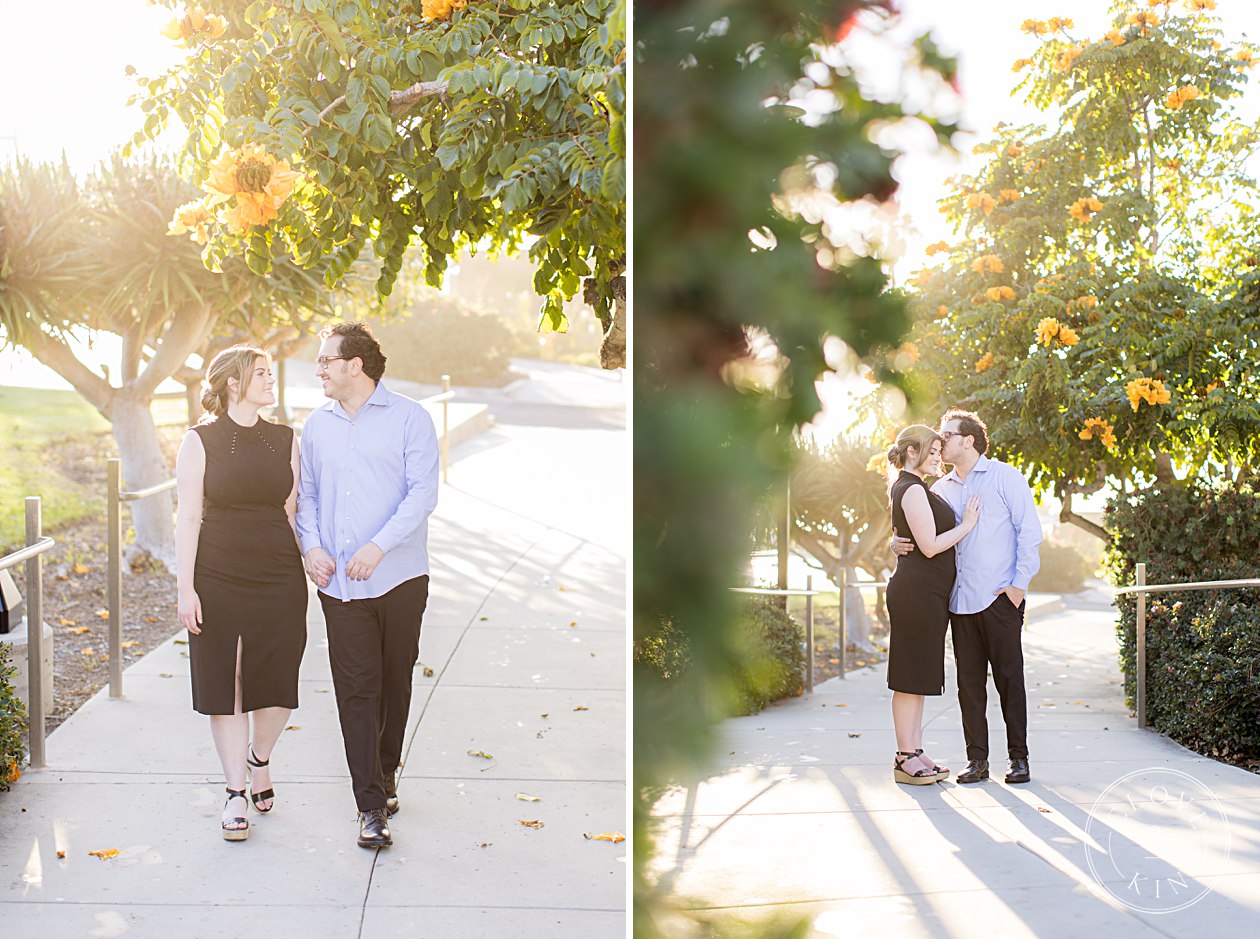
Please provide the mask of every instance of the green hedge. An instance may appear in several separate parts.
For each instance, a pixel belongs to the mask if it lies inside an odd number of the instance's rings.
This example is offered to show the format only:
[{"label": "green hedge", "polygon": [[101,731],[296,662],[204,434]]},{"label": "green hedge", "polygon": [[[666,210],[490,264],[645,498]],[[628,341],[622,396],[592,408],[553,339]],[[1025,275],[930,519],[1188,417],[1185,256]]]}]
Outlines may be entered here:
[{"label": "green hedge", "polygon": [[[1178,592],[1148,597],[1146,713],[1151,726],[1199,753],[1240,763],[1260,759],[1260,589]],[[1113,539],[1103,560],[1115,584],[1133,585],[1137,562],[1147,562],[1147,584],[1255,578],[1260,567],[1260,497],[1250,489],[1215,489],[1195,484],[1154,490],[1111,503],[1104,522]],[[1128,703],[1135,707],[1136,601],[1131,596],[1118,599],[1121,616],[1118,635]]]},{"label": "green hedge", "polygon": [[382,323],[372,322],[372,328],[387,357],[386,380],[391,377],[428,384],[438,384],[442,374],[449,374],[456,386],[500,386],[510,381],[509,358],[527,348],[501,317],[445,297],[436,297],[416,307],[407,317]]},{"label": "green hedge", "polygon": [[25,760],[24,736],[26,731],[26,714],[23,702],[17,697],[12,682],[17,670],[11,662],[12,648],[8,643],[0,643],[0,791],[7,791],[10,784],[19,777],[21,767]]},{"label": "green hedge", "polygon": [[[752,595],[741,599],[739,606],[737,638],[740,666],[731,677],[732,701],[731,710],[734,715],[755,714],[774,701],[801,694],[804,687],[804,639],[802,627],[773,598]],[[653,637],[635,641],[634,656],[636,663],[650,667],[663,678],[668,679],[686,669],[690,661],[690,644],[686,632],[672,621],[663,620]]]}]

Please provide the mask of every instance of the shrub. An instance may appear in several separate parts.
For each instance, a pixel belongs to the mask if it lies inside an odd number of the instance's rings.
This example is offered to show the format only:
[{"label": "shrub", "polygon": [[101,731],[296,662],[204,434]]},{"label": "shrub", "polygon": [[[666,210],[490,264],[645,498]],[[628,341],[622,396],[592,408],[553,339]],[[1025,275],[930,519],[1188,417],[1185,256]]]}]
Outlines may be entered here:
[{"label": "shrub", "polygon": [[[1214,591],[1177,592],[1148,596],[1146,713],[1149,725],[1199,753],[1236,762],[1260,759],[1260,596],[1254,588]],[[1105,523],[1113,538],[1103,560],[1114,583],[1132,586],[1138,561],[1147,563],[1147,584],[1255,578],[1260,555],[1260,497],[1250,489],[1214,489],[1199,484],[1159,489],[1115,501],[1107,508]],[[1118,631],[1121,662],[1129,704],[1135,706],[1136,600],[1130,595],[1117,600],[1121,615]]]},{"label": "shrub", "polygon": [[439,384],[442,374],[449,374],[455,385],[494,386],[505,384],[514,377],[509,370],[509,358],[523,351],[522,341],[500,317],[450,299],[438,296],[417,305],[407,317],[382,323],[372,322],[373,332],[378,338],[387,357],[386,380],[391,377],[428,384]]},{"label": "shrub", "polygon": [[738,637],[746,652],[744,659],[745,665],[736,679],[738,714],[755,714],[774,701],[801,694],[804,688],[803,671],[805,665],[803,629],[783,608],[777,598],[751,595],[741,604]]},{"label": "shrub", "polygon": [[1084,589],[1084,581],[1091,573],[1087,560],[1077,549],[1069,545],[1053,541],[1045,541],[1040,546],[1040,567],[1029,587],[1029,591],[1055,593],[1077,593]]},{"label": "shrub", "polygon": [[20,768],[25,760],[24,735],[26,731],[26,714],[24,704],[14,691],[13,682],[16,670],[11,661],[12,647],[7,643],[0,643],[0,791],[7,791],[10,784],[20,776]]},{"label": "shrub", "polygon": [[[805,664],[802,629],[775,599],[753,595],[740,600],[736,635],[739,665],[731,676],[732,701],[729,713],[743,715],[756,713],[773,701],[801,694],[804,686],[803,671]],[[666,618],[652,636],[635,641],[633,655],[635,662],[649,667],[667,680],[686,669],[690,663],[690,642],[687,632]]]}]

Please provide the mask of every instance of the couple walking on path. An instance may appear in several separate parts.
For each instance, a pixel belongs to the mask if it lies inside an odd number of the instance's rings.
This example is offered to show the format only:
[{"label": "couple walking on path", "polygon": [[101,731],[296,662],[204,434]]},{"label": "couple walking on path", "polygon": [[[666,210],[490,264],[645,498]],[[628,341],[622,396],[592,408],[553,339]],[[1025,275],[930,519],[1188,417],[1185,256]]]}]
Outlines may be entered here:
[{"label": "couple walking on path", "polygon": [[[1039,567],[1038,547],[1043,537],[1029,485],[1015,467],[984,456],[988,446],[987,429],[976,413],[952,408],[942,417],[939,432],[921,424],[903,429],[888,452],[889,463],[900,471],[889,489],[898,564],[886,592],[891,627],[888,674],[897,747],[893,779],[902,784],[925,785],[947,778],[951,773],[922,752],[922,720],[925,696],[944,693],[944,642],[947,626],[952,625],[958,692],[968,763],[956,781],[965,785],[988,779],[987,679],[990,666],[1001,703],[1010,767],[1004,781],[1014,784],[1030,782],[1027,739],[1027,707],[1021,634],[1028,586]],[[924,477],[940,477],[929,490]],[[953,464],[950,473],[942,474],[942,463]]]},{"label": "couple walking on path", "polygon": [[293,428],[263,420],[258,411],[275,403],[269,354],[248,346],[224,350],[209,364],[203,401],[208,416],[186,435],[177,462],[179,509],[177,529],[179,621],[188,631],[194,709],[211,717],[211,731],[228,786],[221,833],[230,842],[248,838],[246,791],[258,812],[270,812],[277,799],[268,773],[272,750],[298,701],[298,671],[305,645],[307,593],[303,573],[316,585],[327,625],[329,655],[344,745],[360,821],[359,846],[374,848],[393,844],[387,818],[400,810],[396,788],[428,588],[427,530],[437,497],[438,449],[433,421],[419,403],[387,390],[381,383],[386,359],[369,329],[361,324],[341,324],[324,329],[315,368],[329,402],[308,417],[299,447]]}]

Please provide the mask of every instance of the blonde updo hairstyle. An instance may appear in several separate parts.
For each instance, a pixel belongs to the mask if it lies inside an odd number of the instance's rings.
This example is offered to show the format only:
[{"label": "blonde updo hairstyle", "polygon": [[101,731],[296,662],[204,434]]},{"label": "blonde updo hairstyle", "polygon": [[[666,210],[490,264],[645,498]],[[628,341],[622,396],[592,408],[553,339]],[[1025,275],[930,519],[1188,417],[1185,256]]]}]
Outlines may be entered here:
[{"label": "blonde updo hairstyle", "polygon": [[[898,470],[917,467],[925,460],[933,444],[944,439],[932,428],[921,424],[906,426],[897,436],[895,443],[891,445],[887,453],[888,462]],[[910,453],[911,449],[915,451],[914,457]]]},{"label": "blonde updo hairstyle", "polygon": [[[214,357],[207,368],[205,379],[202,383],[201,403],[207,413],[201,418],[203,422],[223,416],[232,402],[238,399],[242,389],[246,388],[252,378],[255,365],[259,358],[270,359],[270,354],[266,351],[252,346],[238,345],[223,350]],[[231,378],[237,379],[237,393],[233,393],[229,385]]]}]

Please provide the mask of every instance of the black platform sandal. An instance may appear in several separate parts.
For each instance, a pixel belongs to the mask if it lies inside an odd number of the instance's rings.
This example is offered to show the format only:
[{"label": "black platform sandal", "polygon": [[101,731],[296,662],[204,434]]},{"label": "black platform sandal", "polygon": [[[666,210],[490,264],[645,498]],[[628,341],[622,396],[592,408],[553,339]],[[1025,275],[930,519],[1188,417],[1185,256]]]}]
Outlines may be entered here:
[{"label": "black platform sandal", "polygon": [[[247,817],[238,816],[228,819],[224,819],[222,823],[222,832],[224,840],[231,841],[242,841],[247,840],[249,832],[249,822]],[[234,790],[230,788],[225,788],[228,795],[228,803],[233,798],[245,799],[245,790]],[[232,823],[243,823],[243,827],[231,828],[226,827]]]},{"label": "black platform sandal", "polygon": [[[264,814],[270,811],[274,806],[275,793],[272,787],[257,793],[250,791],[250,797],[256,810]],[[251,746],[246,762],[252,768],[263,768],[269,766],[269,760],[259,761]],[[274,804],[264,809],[258,803],[271,800]],[[251,771],[251,786],[253,775]]]},{"label": "black platform sandal", "polygon": [[[926,758],[933,768],[933,770],[941,779],[950,777],[951,771],[948,767],[942,766],[930,758]],[[923,749],[919,748],[915,752],[916,755],[923,757]]]},{"label": "black platform sandal", "polygon": [[909,752],[903,751],[896,751],[896,756],[902,758],[894,760],[894,778],[895,782],[908,785],[931,785],[943,777],[935,771],[925,768],[912,773],[903,769],[904,764],[907,760],[921,755],[922,750]]}]

